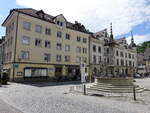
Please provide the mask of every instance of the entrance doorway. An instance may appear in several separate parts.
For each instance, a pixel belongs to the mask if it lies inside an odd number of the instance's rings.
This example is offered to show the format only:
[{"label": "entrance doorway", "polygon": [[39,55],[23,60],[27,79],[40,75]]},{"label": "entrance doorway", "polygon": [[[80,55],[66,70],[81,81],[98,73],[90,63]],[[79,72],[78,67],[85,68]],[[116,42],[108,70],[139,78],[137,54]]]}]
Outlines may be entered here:
[{"label": "entrance doorway", "polygon": [[61,76],[62,76],[62,67],[55,67],[55,75],[56,77]]}]

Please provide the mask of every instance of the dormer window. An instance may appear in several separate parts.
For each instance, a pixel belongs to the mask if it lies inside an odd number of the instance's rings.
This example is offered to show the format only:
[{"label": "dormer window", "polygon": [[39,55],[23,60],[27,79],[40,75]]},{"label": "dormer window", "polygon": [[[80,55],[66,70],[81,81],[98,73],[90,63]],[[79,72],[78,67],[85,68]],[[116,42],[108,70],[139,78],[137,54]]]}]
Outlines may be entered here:
[{"label": "dormer window", "polygon": [[57,25],[59,25],[60,21],[57,21]]},{"label": "dormer window", "polygon": [[63,22],[60,22],[60,26],[63,26]]},{"label": "dormer window", "polygon": [[57,21],[57,25],[62,26],[63,26],[63,22],[59,21]]}]

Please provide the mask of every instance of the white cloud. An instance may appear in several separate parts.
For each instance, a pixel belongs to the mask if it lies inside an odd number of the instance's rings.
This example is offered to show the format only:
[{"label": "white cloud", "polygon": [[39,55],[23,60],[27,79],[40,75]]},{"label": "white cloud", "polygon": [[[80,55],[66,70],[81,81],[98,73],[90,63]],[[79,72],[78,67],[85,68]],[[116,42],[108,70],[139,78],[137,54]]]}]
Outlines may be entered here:
[{"label": "white cloud", "polygon": [[[146,41],[150,41],[150,34],[146,34],[148,35],[134,35],[134,41],[137,45],[138,44],[142,43]],[[131,36],[126,38],[129,45],[131,42]]]},{"label": "white cloud", "polygon": [[68,21],[72,21],[72,22],[76,20],[82,22],[88,28],[92,31],[98,31],[104,28],[109,27],[109,23],[113,21],[113,30],[115,34],[116,35],[120,35],[128,32],[135,26],[144,22],[150,21],[150,6],[147,5],[147,0],[16,0],[17,4],[28,7],[31,7],[37,9],[42,9],[48,13],[54,15],[56,15],[62,13],[66,17]]}]

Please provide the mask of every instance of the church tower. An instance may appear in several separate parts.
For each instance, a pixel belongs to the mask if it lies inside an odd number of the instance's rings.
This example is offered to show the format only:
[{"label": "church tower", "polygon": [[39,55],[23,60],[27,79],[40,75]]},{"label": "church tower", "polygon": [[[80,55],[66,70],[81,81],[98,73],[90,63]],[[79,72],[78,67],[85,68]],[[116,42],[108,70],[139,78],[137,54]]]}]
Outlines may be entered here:
[{"label": "church tower", "polygon": [[131,32],[131,44],[130,42],[129,48],[136,48],[136,44],[135,44],[132,31]]}]

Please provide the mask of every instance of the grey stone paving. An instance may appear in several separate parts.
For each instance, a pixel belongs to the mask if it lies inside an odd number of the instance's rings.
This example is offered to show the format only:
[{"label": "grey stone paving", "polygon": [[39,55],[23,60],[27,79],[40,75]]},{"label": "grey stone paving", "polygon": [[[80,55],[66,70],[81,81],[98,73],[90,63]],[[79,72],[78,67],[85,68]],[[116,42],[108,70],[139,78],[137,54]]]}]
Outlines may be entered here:
[{"label": "grey stone paving", "polygon": [[22,113],[22,112],[10,105],[6,103],[2,100],[0,98],[0,113]]},{"label": "grey stone paving", "polygon": [[[145,100],[147,100],[147,103],[143,102],[142,104],[142,100],[135,102],[131,99],[130,101],[127,101],[126,98],[122,99],[110,98],[104,97],[86,96],[79,94],[65,93],[68,92],[71,85],[51,85],[51,83],[40,83],[27,85],[27,84],[10,83],[10,85],[4,87],[0,87],[0,99],[1,99],[15,108],[25,113],[150,113],[150,105],[149,100],[150,102],[150,96],[149,98],[150,93],[148,91],[146,94]],[[3,108],[3,106],[0,106],[1,107]],[[6,112],[6,113],[10,113],[9,112]],[[11,113],[13,113],[14,112],[10,112]]]}]

